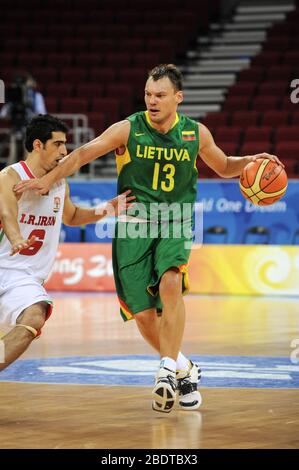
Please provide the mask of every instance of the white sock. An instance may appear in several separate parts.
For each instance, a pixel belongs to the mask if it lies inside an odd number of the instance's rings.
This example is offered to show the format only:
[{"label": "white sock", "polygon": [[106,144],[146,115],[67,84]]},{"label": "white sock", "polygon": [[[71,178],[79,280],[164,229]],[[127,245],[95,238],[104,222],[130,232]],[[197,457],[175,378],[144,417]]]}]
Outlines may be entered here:
[{"label": "white sock", "polygon": [[179,352],[176,363],[176,369],[179,370],[184,370],[188,369],[190,363],[189,359],[188,359],[180,352]]},{"label": "white sock", "polygon": [[174,372],[175,374],[176,368],[176,361],[173,359],[169,357],[163,357],[162,359],[161,357],[160,368],[166,368]]}]

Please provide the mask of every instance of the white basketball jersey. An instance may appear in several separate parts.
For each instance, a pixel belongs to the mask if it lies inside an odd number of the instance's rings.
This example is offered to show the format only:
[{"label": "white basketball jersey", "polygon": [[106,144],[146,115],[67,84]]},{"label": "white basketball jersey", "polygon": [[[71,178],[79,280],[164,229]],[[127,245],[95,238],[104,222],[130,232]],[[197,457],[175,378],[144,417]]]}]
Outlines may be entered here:
[{"label": "white basketball jersey", "polygon": [[[11,245],[0,226],[0,269],[14,269],[23,271],[29,273],[41,283],[47,278],[54,262],[59,241],[59,236],[61,227],[65,193],[65,181],[64,179],[54,184],[47,195],[37,195],[32,191],[28,191],[24,192],[18,202],[18,218],[21,234],[25,240],[33,236],[37,237],[35,243],[31,246],[10,257]],[[10,167],[18,173],[22,180],[27,180],[35,178],[25,161],[14,164]]]}]

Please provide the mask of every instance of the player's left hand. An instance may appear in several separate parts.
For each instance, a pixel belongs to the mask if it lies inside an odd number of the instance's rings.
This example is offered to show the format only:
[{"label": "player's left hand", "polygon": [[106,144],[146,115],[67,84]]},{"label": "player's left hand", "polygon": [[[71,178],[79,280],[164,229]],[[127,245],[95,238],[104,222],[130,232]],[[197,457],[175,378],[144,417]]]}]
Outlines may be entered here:
[{"label": "player's left hand", "polygon": [[108,200],[107,204],[98,211],[99,215],[101,212],[103,216],[117,216],[124,212],[132,205],[134,200],[136,199],[135,196],[129,196],[132,190],[128,190],[109,201]]},{"label": "player's left hand", "polygon": [[37,195],[43,195],[48,193],[50,188],[50,187],[45,180],[45,176],[41,178],[37,178],[28,180],[22,180],[16,184],[13,188],[13,191],[18,195],[23,193],[26,191],[32,191]]},{"label": "player's left hand", "polygon": [[126,191],[115,198],[109,201],[109,203],[114,209],[115,215],[120,215],[121,213],[126,211],[132,205],[134,200],[136,199],[135,196],[129,196],[132,190],[128,190]]},{"label": "player's left hand", "polygon": [[36,240],[36,238],[37,237],[33,236],[29,239],[24,239],[21,237],[20,237],[13,242],[11,246],[11,249],[10,256],[16,255],[15,254],[20,252],[23,250],[28,248],[32,245],[33,245]]},{"label": "player's left hand", "polygon": [[268,159],[274,162],[275,162],[280,165],[284,168],[285,166],[279,159],[277,156],[271,154],[265,153],[259,153],[261,154],[252,155],[251,157],[251,161],[256,161],[256,160],[261,158],[262,159]]}]

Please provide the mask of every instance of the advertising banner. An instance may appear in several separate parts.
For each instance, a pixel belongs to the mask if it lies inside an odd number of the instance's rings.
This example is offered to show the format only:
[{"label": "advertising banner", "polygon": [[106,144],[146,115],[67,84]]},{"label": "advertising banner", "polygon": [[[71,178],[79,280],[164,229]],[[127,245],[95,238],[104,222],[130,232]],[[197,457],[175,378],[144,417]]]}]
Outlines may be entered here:
[{"label": "advertising banner", "polygon": [[51,274],[46,283],[46,288],[50,290],[67,291],[115,291],[113,278],[111,244],[105,243],[100,244],[90,243],[62,243],[59,247],[54,265]]},{"label": "advertising banner", "polygon": [[[203,240],[205,244],[256,244],[279,245],[299,245],[299,212],[298,208],[299,194],[299,185],[296,180],[290,181],[286,194],[281,200],[271,206],[254,206],[241,195],[239,188],[238,180],[198,180],[198,201],[203,212]],[[116,193],[116,181],[101,180],[88,182],[78,182],[70,180],[71,196],[75,203],[85,206],[94,206],[114,197]],[[98,229],[96,235],[95,225],[87,226],[83,234],[78,232],[78,237],[73,241],[103,242],[110,242],[113,234],[114,219],[108,218],[99,223],[109,225],[108,235],[103,236],[103,231],[106,235],[107,230]],[[75,232],[76,228],[66,228],[66,234],[62,240],[72,241],[71,237]]]},{"label": "advertising banner", "polygon": [[298,181],[290,181],[285,196],[279,201],[272,205],[264,206],[256,206],[242,196],[239,189],[238,181],[234,180],[218,180],[198,182],[198,198],[203,206],[204,243],[245,244],[262,244],[277,245],[282,244],[286,245],[299,244],[299,212],[298,208],[299,186]]},{"label": "advertising banner", "polygon": [[[191,251],[189,268],[190,292],[201,294],[280,295],[299,296],[299,247],[257,246],[238,245],[233,246],[223,245],[212,246],[205,245]],[[111,244],[106,243],[98,244],[74,244],[65,243],[60,245],[51,275],[45,287],[50,290],[69,291],[115,291],[111,256]]]}]

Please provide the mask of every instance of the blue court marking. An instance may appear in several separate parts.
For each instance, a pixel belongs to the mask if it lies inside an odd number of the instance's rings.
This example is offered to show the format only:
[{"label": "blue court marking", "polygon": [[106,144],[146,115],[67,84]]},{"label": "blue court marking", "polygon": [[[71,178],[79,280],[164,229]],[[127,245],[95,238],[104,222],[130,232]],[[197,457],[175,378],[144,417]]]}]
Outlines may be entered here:
[{"label": "blue court marking", "polygon": [[[119,355],[115,356],[78,356],[41,359],[19,360],[0,373],[0,381],[40,383],[71,384],[113,385],[140,386],[152,386],[159,362],[155,356],[143,355]],[[299,388],[299,364],[293,364],[288,357],[204,356],[194,356],[190,358],[200,365],[202,369],[202,378],[201,385],[205,387],[261,388]]]}]

